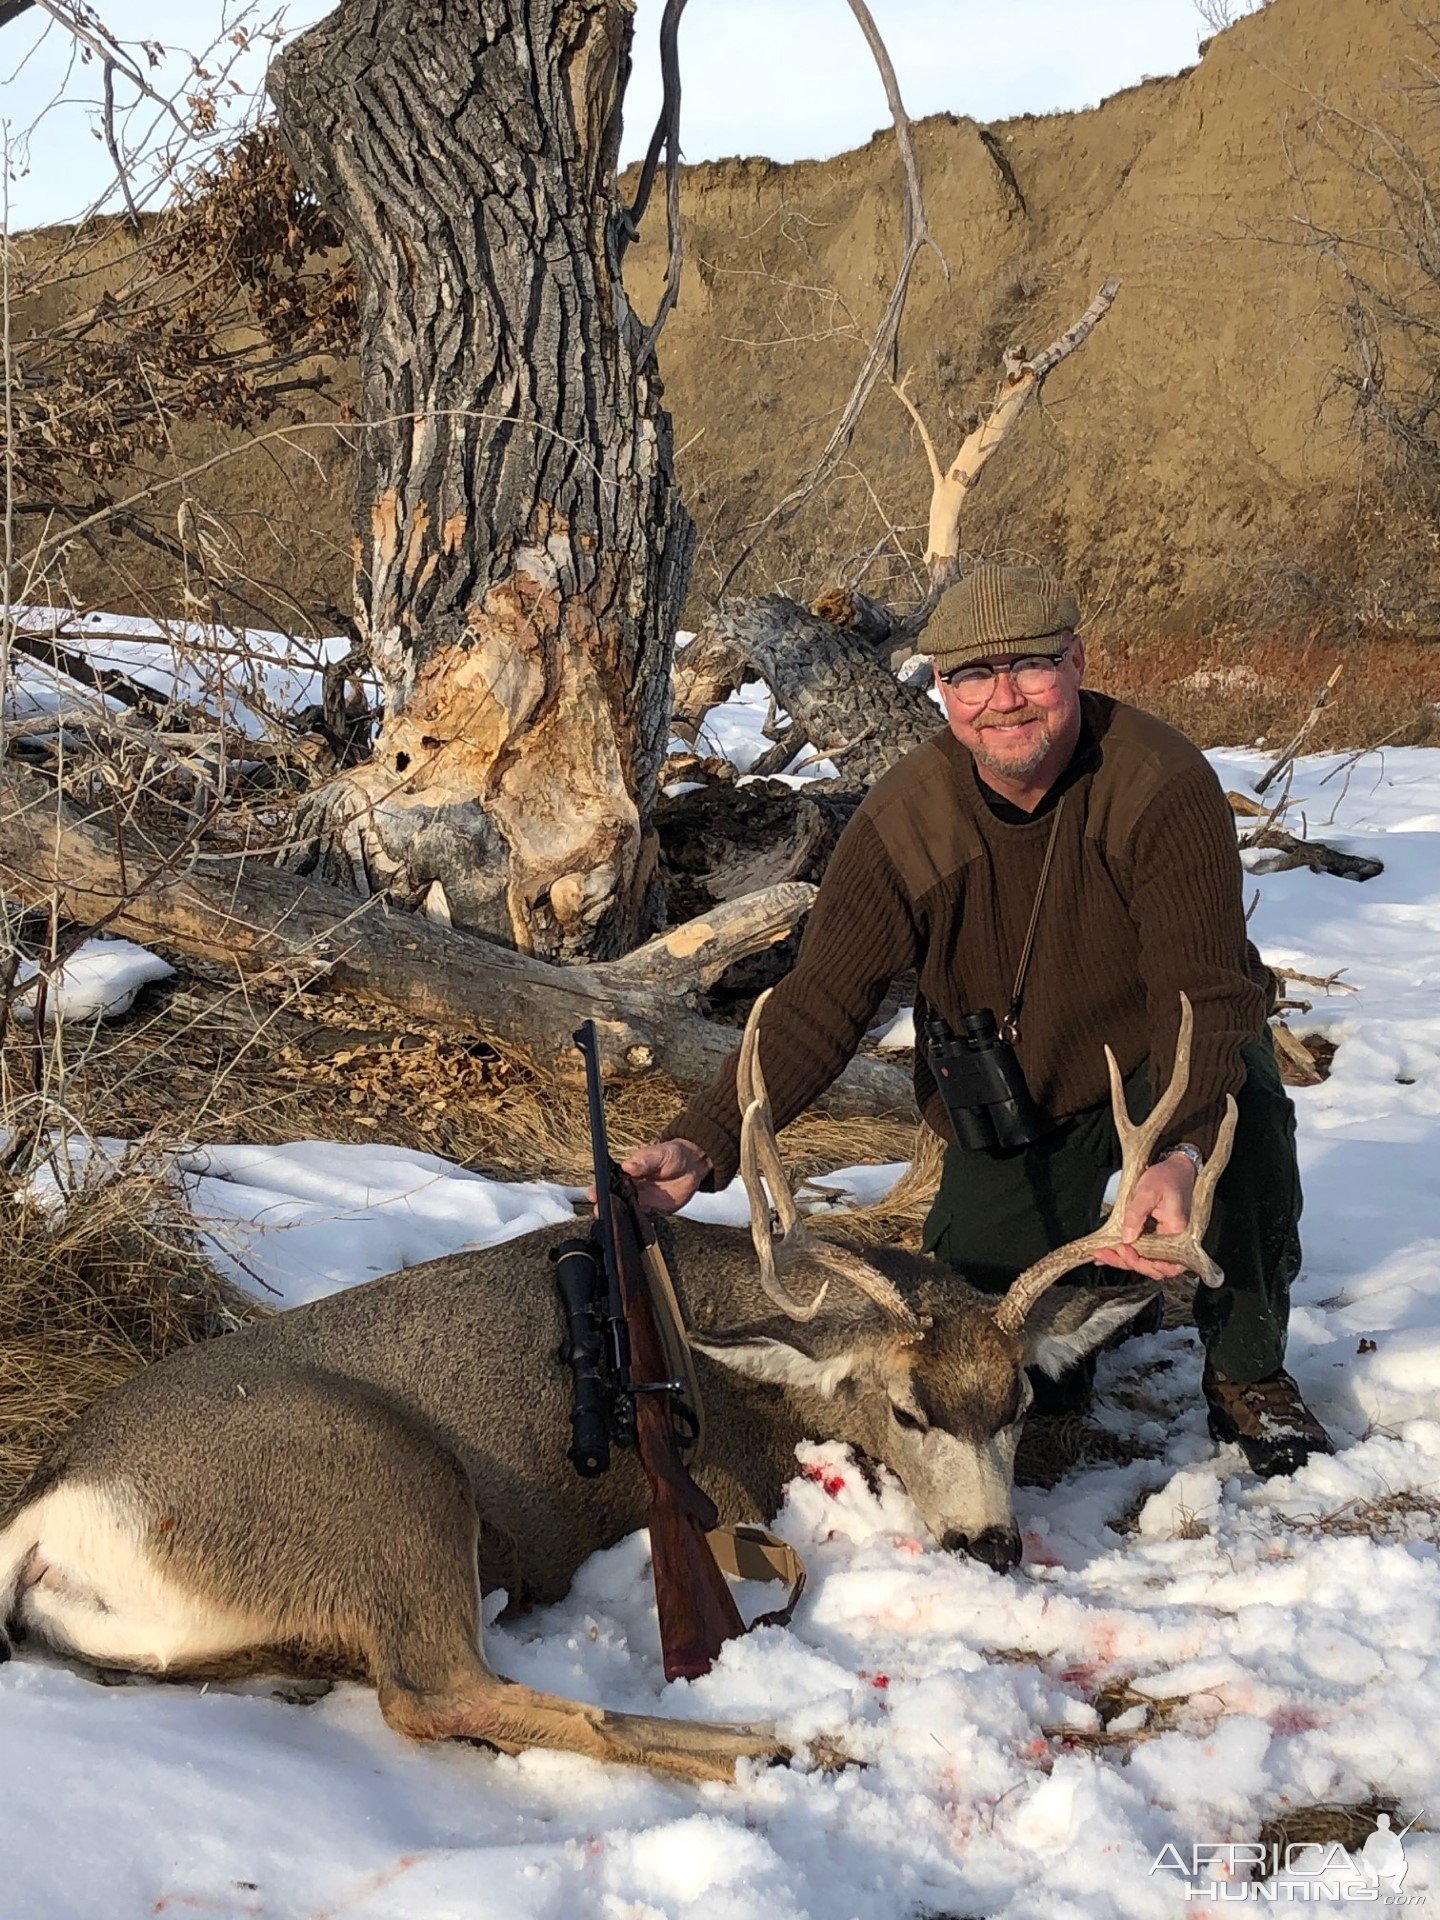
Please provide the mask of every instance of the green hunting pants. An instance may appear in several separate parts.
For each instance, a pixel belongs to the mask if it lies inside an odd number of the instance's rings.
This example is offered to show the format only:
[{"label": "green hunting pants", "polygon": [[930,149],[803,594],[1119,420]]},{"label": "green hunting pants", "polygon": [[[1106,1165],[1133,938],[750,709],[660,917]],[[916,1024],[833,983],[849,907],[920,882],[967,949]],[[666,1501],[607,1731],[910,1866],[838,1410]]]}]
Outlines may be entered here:
[{"label": "green hunting pants", "polygon": [[[1225,1273],[1222,1287],[1196,1289],[1195,1319],[1212,1369],[1223,1378],[1242,1383],[1264,1377],[1283,1364],[1291,1284],[1299,1268],[1301,1195],[1295,1147],[1295,1120],[1268,1034],[1242,1051],[1247,1080],[1237,1097],[1238,1121],[1232,1155],[1219,1183],[1204,1245]],[[1072,1117],[1027,1148],[991,1151],[948,1146],[939,1191],[926,1222],[923,1246],[986,1293],[1004,1293],[1019,1272],[1050,1250],[1097,1227],[1106,1184],[1120,1164],[1119,1144],[1108,1102]],[[1151,1104],[1147,1067],[1144,1062],[1125,1082],[1133,1116],[1141,1117]],[[1137,1277],[1113,1268],[1086,1266],[1067,1277],[1072,1284],[1113,1284]]]}]

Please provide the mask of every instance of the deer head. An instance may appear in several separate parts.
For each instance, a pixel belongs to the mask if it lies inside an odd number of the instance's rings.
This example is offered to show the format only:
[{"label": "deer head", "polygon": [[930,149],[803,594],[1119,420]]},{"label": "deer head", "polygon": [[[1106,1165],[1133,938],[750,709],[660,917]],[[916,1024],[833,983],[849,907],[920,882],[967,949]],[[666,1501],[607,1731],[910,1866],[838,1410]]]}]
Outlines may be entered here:
[{"label": "deer head", "polygon": [[[1013,1458],[1032,1395],[1027,1368],[1056,1377],[1132,1318],[1156,1291],[1148,1281],[1100,1288],[1055,1287],[1064,1274],[1120,1240],[1125,1205],[1187,1086],[1193,1015],[1185,998],[1173,1071],[1167,1090],[1143,1125],[1129,1120],[1118,1068],[1108,1048],[1114,1114],[1123,1154],[1119,1200],[1098,1230],[1054,1251],[1020,1275],[1002,1299],[982,1295],[937,1262],[894,1249],[848,1247],[817,1237],[801,1217],[782,1170],[757,1049],[763,995],[748,1021],[736,1077],[742,1112],[741,1166],[764,1293],[775,1314],[693,1344],[731,1370],[799,1397],[805,1429],[815,1437],[847,1440],[890,1468],[903,1483],[937,1542],[1006,1572],[1019,1561],[1021,1548],[1012,1509]],[[1197,1180],[1189,1229],[1181,1236],[1143,1236],[1135,1245],[1144,1256],[1179,1261],[1212,1286],[1221,1276],[1201,1245],[1220,1172],[1228,1159],[1236,1119],[1231,1099],[1215,1150]],[[786,1284],[786,1275],[805,1282],[808,1297],[799,1298]]]}]

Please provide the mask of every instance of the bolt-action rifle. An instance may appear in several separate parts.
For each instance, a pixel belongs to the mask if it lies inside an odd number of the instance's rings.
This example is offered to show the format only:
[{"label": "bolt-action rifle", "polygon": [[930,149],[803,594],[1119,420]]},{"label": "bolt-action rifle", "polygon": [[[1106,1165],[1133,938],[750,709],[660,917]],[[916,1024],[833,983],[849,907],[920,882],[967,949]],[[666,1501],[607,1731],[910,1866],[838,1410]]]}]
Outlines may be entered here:
[{"label": "bolt-action rifle", "polygon": [[576,1374],[571,1461],[585,1477],[607,1470],[610,1444],[635,1446],[650,1487],[648,1528],[666,1679],[693,1678],[708,1671],[725,1640],[745,1632],[743,1622],[705,1535],[719,1521],[716,1506],[691,1477],[682,1454],[698,1432],[697,1411],[686,1402],[686,1381],[673,1376],[647,1281],[646,1249],[655,1247],[653,1227],[636,1200],[633,1183],[609,1155],[595,1024],[587,1021],[573,1037],[585,1061],[590,1129],[595,1170],[596,1214],[589,1240],[569,1240],[553,1254],[568,1326],[564,1357]]}]

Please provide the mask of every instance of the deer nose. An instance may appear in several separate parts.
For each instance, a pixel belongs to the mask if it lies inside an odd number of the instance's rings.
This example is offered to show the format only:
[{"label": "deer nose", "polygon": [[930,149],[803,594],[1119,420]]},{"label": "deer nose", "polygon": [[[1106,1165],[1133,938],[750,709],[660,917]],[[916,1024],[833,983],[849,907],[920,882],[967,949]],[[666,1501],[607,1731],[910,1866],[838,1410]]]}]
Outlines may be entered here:
[{"label": "deer nose", "polygon": [[966,1553],[999,1573],[1007,1573],[1020,1563],[1023,1549],[1019,1532],[1016,1528],[988,1527],[972,1540],[962,1532],[952,1530],[943,1537],[941,1544],[945,1551]]}]

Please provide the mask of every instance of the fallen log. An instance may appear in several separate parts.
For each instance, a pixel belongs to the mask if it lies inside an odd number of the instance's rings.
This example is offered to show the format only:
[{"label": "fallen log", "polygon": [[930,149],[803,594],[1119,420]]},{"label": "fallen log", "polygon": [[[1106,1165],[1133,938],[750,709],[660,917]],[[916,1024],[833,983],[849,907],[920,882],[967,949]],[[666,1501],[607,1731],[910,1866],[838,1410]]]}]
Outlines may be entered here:
[{"label": "fallen log", "polygon": [[[724,903],[613,962],[562,966],[345,892],[249,857],[189,853],[158,844],[105,809],[85,811],[32,771],[0,765],[0,889],[25,906],[50,906],[77,925],[123,934],[223,966],[248,985],[318,986],[421,1026],[478,1036],[543,1073],[580,1074],[572,1033],[585,1017],[595,1018],[607,1077],[628,1080],[659,1070],[686,1092],[706,1083],[738,1040],[736,1033],[694,1011],[699,994],[737,960],[785,937],[813,899],[815,888],[795,881]],[[829,1113],[915,1115],[907,1078],[889,1063],[858,1057],[819,1103]]]},{"label": "fallen log", "polygon": [[709,624],[717,647],[728,641],[731,655],[744,659],[767,685],[777,703],[818,753],[834,760],[847,784],[869,786],[905,754],[943,726],[943,716],[924,693],[898,683],[886,659],[851,629],[831,622],[783,594],[760,595],[714,616]]}]

